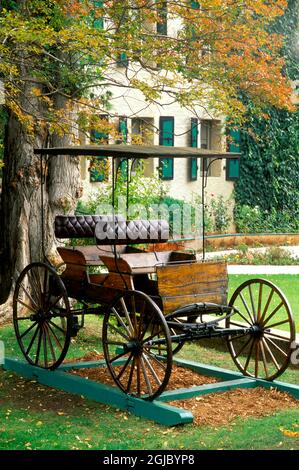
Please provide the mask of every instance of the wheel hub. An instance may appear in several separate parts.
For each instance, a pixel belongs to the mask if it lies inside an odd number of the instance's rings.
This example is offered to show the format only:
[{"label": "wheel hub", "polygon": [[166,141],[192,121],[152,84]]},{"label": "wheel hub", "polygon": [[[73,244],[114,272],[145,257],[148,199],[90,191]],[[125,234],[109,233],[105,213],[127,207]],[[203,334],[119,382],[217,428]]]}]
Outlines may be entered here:
[{"label": "wheel hub", "polygon": [[30,319],[31,321],[35,321],[39,322],[44,321],[46,317],[44,311],[41,309],[39,309],[37,313],[32,315],[30,315]]},{"label": "wheel hub", "polygon": [[140,342],[136,339],[133,339],[126,344],[125,347],[126,352],[132,352],[134,356],[141,354],[142,350],[142,346]]}]

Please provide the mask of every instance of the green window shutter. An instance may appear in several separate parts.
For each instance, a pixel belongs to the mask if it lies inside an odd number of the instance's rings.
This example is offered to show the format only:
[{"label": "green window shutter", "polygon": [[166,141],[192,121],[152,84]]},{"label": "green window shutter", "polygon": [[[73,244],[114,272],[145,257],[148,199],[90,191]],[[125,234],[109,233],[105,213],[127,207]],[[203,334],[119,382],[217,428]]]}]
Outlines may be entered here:
[{"label": "green window shutter", "polygon": [[89,22],[93,27],[97,29],[102,30],[104,29],[104,19],[101,15],[100,17],[100,11],[98,10],[103,8],[103,0],[100,1],[93,1],[94,8],[95,9],[91,10],[89,17]]},{"label": "green window shutter", "polygon": [[[174,146],[174,117],[160,117],[160,128],[159,141],[159,145],[168,146]],[[173,179],[174,175],[174,162],[172,157],[167,158],[160,158],[159,166],[160,170],[160,174],[162,179],[169,180]]]},{"label": "green window shutter", "polygon": [[90,139],[92,143],[103,143],[103,140],[107,141],[108,137],[108,135],[102,132],[100,132],[96,130],[92,129],[90,135]]},{"label": "green window shutter", "polygon": [[197,174],[198,170],[197,159],[196,157],[193,157],[189,159],[189,177],[191,181],[196,181],[197,179]]},{"label": "green window shutter", "polygon": [[228,151],[231,152],[240,152],[241,137],[241,133],[240,130],[236,129],[230,129],[229,132],[229,140]]},{"label": "green window shutter", "polygon": [[[118,129],[118,133],[119,131],[120,139],[116,142],[121,143],[127,143],[128,136],[127,119],[126,117],[121,117],[119,118]],[[127,160],[122,158],[119,162],[118,170],[120,171],[121,176],[125,178],[127,175]]]},{"label": "green window shutter", "polygon": [[[190,145],[193,149],[198,147],[198,119],[196,118],[191,118],[190,140]],[[189,178],[192,182],[193,181],[197,180],[197,169],[198,171],[197,158],[193,157],[189,159]]]},{"label": "green window shutter", "polygon": [[124,53],[120,53],[117,59],[117,65],[120,67],[128,67],[128,61],[126,53],[122,52]]},{"label": "green window shutter", "polygon": [[240,160],[236,158],[234,159],[227,159],[226,162],[226,180],[236,180],[240,178]]},{"label": "green window shutter", "polygon": [[120,117],[119,120],[118,127],[118,131],[120,135],[120,143],[127,143],[128,133],[127,122],[127,118],[125,117]]},{"label": "green window shutter", "polygon": [[173,163],[173,158],[161,158],[159,168],[160,166],[161,178],[164,180],[172,180],[174,176]]},{"label": "green window shutter", "polygon": [[158,0],[157,5],[157,10],[159,17],[159,19],[157,23],[157,33],[161,35],[167,36],[167,2],[165,1]]},{"label": "green window shutter", "polygon": [[196,118],[191,118],[191,147],[196,148],[198,147],[198,119]]}]

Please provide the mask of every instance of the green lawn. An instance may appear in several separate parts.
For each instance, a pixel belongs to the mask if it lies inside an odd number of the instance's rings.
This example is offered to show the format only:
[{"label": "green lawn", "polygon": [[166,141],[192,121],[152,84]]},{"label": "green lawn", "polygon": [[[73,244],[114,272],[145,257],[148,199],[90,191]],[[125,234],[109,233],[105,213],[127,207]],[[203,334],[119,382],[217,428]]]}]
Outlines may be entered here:
[{"label": "green lawn", "polygon": [[[53,390],[37,384],[33,381],[25,380],[11,373],[0,370],[0,449],[106,449],[110,450],[125,449],[238,449],[299,449],[299,437],[285,437],[280,429],[299,430],[299,409],[286,409],[264,418],[237,419],[225,426],[196,426],[191,424],[173,428],[167,428],[118,410],[86,400],[80,397]],[[180,353],[181,357],[236,370],[223,342],[219,347],[219,341],[212,343],[206,340],[198,344],[186,344]],[[67,358],[81,357],[92,351],[101,351],[101,320],[90,317],[84,330],[73,341]],[[299,285],[299,276],[267,276],[285,292],[298,319]],[[20,356],[11,325],[0,328],[0,337],[5,343],[7,356]],[[299,384],[298,368],[289,368],[278,380]],[[234,289],[249,276],[230,276],[230,292]]]}]

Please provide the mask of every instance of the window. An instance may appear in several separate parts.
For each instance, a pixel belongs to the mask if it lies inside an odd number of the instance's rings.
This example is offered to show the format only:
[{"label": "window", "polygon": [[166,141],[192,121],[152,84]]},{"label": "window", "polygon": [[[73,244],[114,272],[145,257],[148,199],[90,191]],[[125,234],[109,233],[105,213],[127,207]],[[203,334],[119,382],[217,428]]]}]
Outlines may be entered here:
[{"label": "window", "polygon": [[[194,148],[198,148],[198,119],[196,118],[191,118],[190,139],[190,146]],[[197,158],[193,157],[189,159],[189,177],[190,181],[194,181],[197,180],[197,173],[198,169]]]},{"label": "window", "polygon": [[[108,158],[100,156],[102,157],[92,157],[90,160],[89,173],[90,171],[90,182],[102,182],[108,180],[108,171],[109,173]],[[108,144],[108,140],[109,136],[105,133],[101,131],[96,129],[92,129],[90,135],[90,141],[93,143],[99,143],[103,144],[104,143]],[[99,117],[101,122],[108,121],[108,115],[104,115]]]},{"label": "window", "polygon": [[157,10],[159,18],[157,24],[157,33],[161,35],[167,36],[167,1],[159,1],[159,0],[156,2],[157,6]]},{"label": "window", "polygon": [[[170,146],[174,146],[174,117],[160,117],[160,123],[159,130],[160,128],[159,141],[159,145]],[[161,178],[165,180],[169,180],[173,179],[174,175],[174,165],[173,158],[171,157],[169,158],[160,158],[159,165],[160,172]]]},{"label": "window", "polygon": [[[236,159],[226,159],[226,180],[234,180],[239,179],[240,175],[240,161],[237,157]],[[241,140],[241,134],[240,130],[236,129],[230,129],[228,132],[228,152],[240,152]]]}]

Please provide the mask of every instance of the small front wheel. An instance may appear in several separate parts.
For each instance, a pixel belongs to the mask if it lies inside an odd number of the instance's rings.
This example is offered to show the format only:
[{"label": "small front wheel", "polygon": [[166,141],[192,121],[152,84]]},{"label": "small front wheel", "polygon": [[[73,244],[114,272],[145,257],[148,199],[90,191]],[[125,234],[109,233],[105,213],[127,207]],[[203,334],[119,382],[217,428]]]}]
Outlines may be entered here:
[{"label": "small front wheel", "polygon": [[40,262],[36,262],[28,265],[22,272],[17,280],[13,300],[13,320],[16,337],[22,352],[28,362],[33,365],[46,369],[55,369],[61,364],[67,353],[71,337],[71,321],[69,301],[65,287],[62,281],[54,268],[45,263]]},{"label": "small front wheel", "polygon": [[171,374],[172,364],[172,348],[169,330],[164,317],[157,305],[144,293],[137,291],[124,291],[106,311],[103,323],[103,348],[107,366],[114,381],[121,390],[128,394],[147,400],[152,400],[160,395],[167,386]]},{"label": "small front wheel", "polygon": [[261,279],[252,279],[241,284],[234,293],[228,305],[236,309],[234,314],[226,319],[226,327],[232,329],[248,327],[247,333],[233,334],[228,337],[228,347],[234,362],[241,372],[245,375],[268,380],[273,380],[283,373],[289,364],[295,340],[295,327],[293,317],[289,303],[279,288],[269,281]]}]

